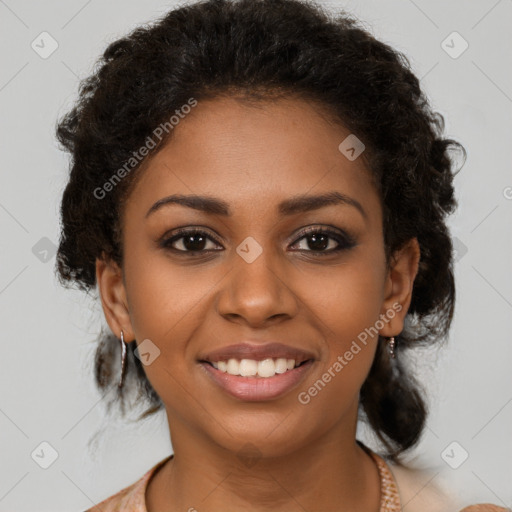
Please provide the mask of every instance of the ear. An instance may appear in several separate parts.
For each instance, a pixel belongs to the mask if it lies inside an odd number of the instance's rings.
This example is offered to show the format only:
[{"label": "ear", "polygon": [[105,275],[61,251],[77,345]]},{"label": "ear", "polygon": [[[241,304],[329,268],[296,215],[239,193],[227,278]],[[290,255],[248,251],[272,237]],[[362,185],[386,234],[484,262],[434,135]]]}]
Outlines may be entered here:
[{"label": "ear", "polygon": [[133,329],[131,324],[128,305],[122,271],[116,263],[102,255],[102,258],[96,258],[96,275],[103,311],[107,322],[113,333],[120,339],[120,331],[123,330],[123,337],[127,343],[134,340],[134,336]]},{"label": "ear", "polygon": [[382,306],[381,313],[381,318],[385,321],[385,325],[379,332],[380,335],[386,337],[396,336],[403,330],[405,317],[409,308],[412,296],[413,286],[418,270],[420,257],[420,249],[417,238],[412,238],[400,249],[392,255],[389,269],[385,284],[385,299]]}]

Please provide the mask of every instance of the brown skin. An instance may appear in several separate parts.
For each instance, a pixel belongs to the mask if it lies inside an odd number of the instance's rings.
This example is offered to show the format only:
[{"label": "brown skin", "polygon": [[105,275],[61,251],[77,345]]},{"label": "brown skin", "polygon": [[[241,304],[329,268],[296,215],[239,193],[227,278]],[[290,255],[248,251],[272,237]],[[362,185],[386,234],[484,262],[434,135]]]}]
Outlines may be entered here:
[{"label": "brown skin", "polygon": [[[362,157],[350,162],[337,148],[349,131],[328,121],[317,105],[293,98],[251,106],[229,97],[202,102],[174,129],[174,138],[151,160],[129,198],[123,217],[124,262],[122,271],[114,263],[97,260],[97,276],[105,318],[117,337],[123,329],[125,341],[150,339],[162,352],[144,371],[165,405],[175,456],[159,470],[149,484],[146,494],[148,512],[185,511],[194,506],[199,512],[229,511],[302,511],[331,510],[341,502],[346,510],[379,511],[380,490],[377,468],[370,457],[355,442],[359,392],[372,364],[378,338],[374,337],[306,406],[298,402],[297,393],[305,391],[349,349],[353,340],[399,302],[403,308],[378,331],[386,337],[401,333],[421,255],[415,238],[398,253],[389,272],[385,265],[381,203]],[[314,352],[316,360],[301,385],[276,400],[248,403],[229,396],[209,379],[197,361],[199,354],[248,339],[278,341]],[[366,219],[353,205],[336,204],[282,218],[277,212],[277,204],[296,195],[314,195],[338,190],[360,202],[366,212]],[[220,251],[195,257],[160,247],[157,242],[176,228],[195,226],[215,237],[200,248]],[[167,205],[145,218],[146,213],[156,201],[171,194],[209,195],[226,201],[232,211],[231,217],[209,214],[180,205]],[[353,235],[357,245],[326,256],[318,255],[338,246],[336,239],[328,238],[328,246],[320,249],[299,231],[308,226],[337,228]],[[235,250],[248,235],[254,238],[264,251],[253,263],[247,263]],[[254,465],[246,466],[237,456],[248,442],[262,453]],[[176,250],[191,250],[183,238],[172,243]]]}]

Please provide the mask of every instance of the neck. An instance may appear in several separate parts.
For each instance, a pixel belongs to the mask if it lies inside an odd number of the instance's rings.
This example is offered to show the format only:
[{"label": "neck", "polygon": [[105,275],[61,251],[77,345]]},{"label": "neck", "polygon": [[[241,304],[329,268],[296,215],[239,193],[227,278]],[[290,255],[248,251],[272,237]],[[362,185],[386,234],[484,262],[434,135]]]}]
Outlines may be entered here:
[{"label": "neck", "polygon": [[228,502],[230,512],[257,512],[270,509],[276,512],[298,510],[331,510],[341,505],[347,510],[364,510],[370,512],[379,512],[380,494],[380,481],[377,468],[373,460],[355,441],[355,421],[345,425],[339,424],[319,438],[285,454],[261,454],[256,447],[257,443],[248,444],[242,442],[239,449],[225,449],[200,433],[194,432],[174,418],[169,418],[169,424],[173,425],[172,434],[174,457],[163,466],[150,481],[146,492],[147,512],[172,512],[180,510],[220,512],[225,510]]}]

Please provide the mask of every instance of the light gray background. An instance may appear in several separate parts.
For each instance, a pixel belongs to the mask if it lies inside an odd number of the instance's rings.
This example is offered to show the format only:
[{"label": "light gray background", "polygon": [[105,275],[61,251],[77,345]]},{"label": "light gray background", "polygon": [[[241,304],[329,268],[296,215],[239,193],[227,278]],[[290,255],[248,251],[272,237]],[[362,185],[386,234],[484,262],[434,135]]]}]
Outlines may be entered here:
[{"label": "light gray background", "polygon": [[[103,402],[93,386],[92,363],[95,337],[103,320],[99,306],[79,292],[62,289],[53,276],[54,257],[43,250],[57,243],[59,228],[58,207],[67,172],[67,156],[58,150],[54,137],[55,120],[70,107],[77,94],[78,79],[89,75],[95,60],[109,43],[137,25],[164,13],[175,4],[156,0],[102,2],[91,0],[31,2],[0,0],[1,65],[0,70],[0,125],[1,169],[0,202],[0,309],[2,333],[0,367],[0,511],[82,511],[139,478],[151,466],[171,453],[166,420],[163,413],[138,425],[110,422],[94,451],[86,449],[89,438],[102,424]],[[456,268],[457,290],[456,315],[448,347],[440,353],[418,353],[423,381],[430,391],[432,411],[422,442],[412,454],[411,464],[436,469],[435,482],[446,482],[460,493],[463,503],[488,501],[512,507],[512,275],[512,174],[511,170],[512,124],[512,1],[341,0],[322,3],[346,9],[363,19],[375,35],[407,54],[435,108],[447,118],[446,134],[462,142],[468,151],[468,160],[455,181],[460,207],[449,223],[459,249]],[[440,453],[454,440],[470,455],[457,470],[446,465]],[[59,456],[48,469],[42,469],[30,456],[44,440],[54,447]],[[440,44],[455,30],[470,44],[467,50],[456,59],[448,55]],[[45,30],[59,43],[56,52],[43,60],[30,45]],[[462,41],[448,40],[456,52]],[[451,457],[461,457],[461,448],[456,447]]]}]

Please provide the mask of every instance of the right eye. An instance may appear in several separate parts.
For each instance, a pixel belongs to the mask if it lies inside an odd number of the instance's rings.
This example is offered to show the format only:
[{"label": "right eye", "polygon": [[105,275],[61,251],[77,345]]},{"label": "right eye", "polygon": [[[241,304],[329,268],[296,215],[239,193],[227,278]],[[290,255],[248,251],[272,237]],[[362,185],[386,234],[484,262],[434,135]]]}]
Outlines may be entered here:
[{"label": "right eye", "polygon": [[[197,255],[203,253],[210,253],[219,250],[217,249],[205,249],[205,245],[209,241],[219,243],[205,231],[195,228],[193,229],[179,229],[170,237],[163,239],[160,245],[165,248],[180,253],[190,253],[193,255]],[[173,247],[180,244],[182,248]]]}]

